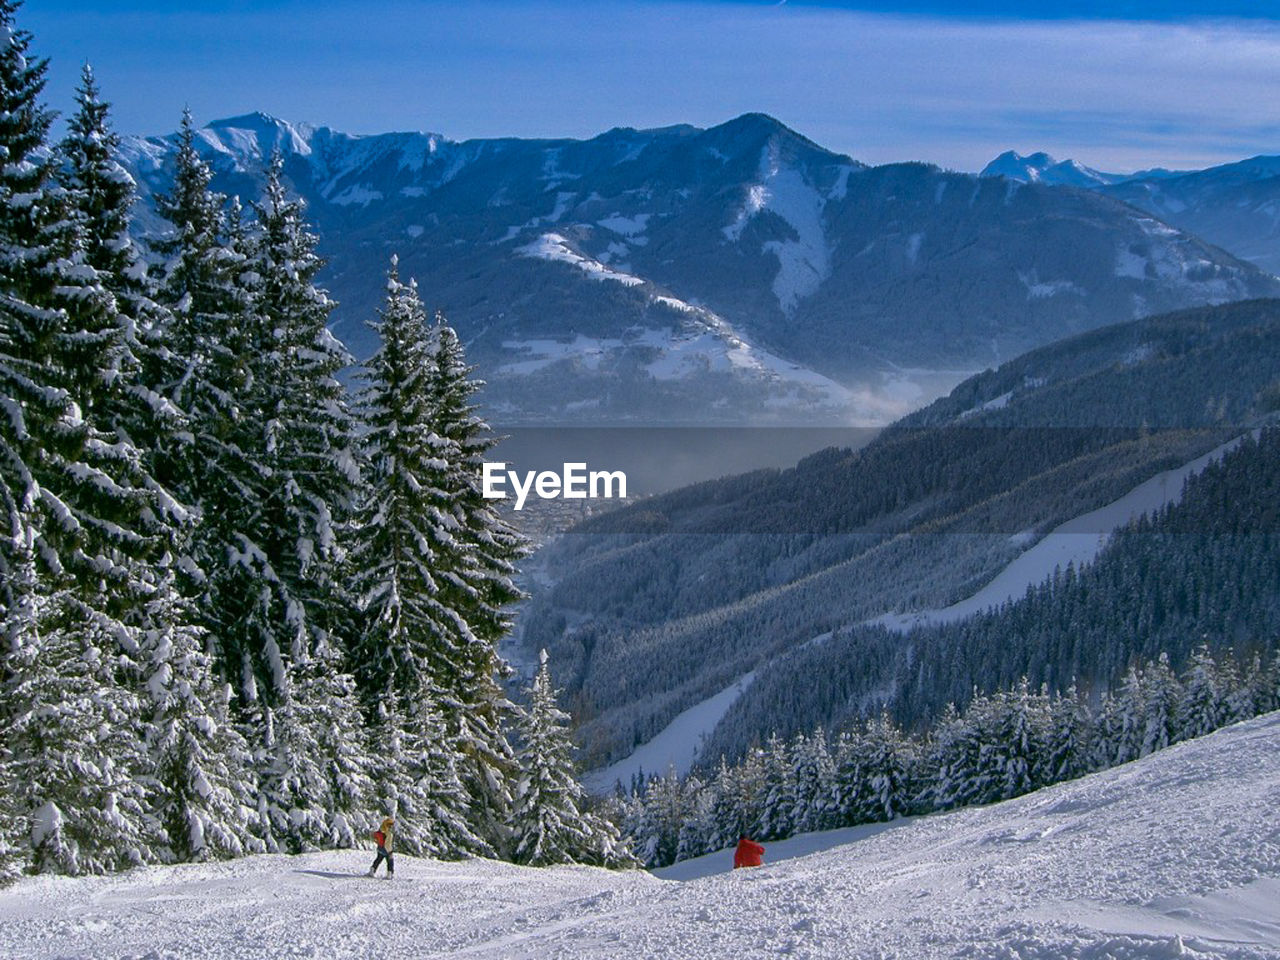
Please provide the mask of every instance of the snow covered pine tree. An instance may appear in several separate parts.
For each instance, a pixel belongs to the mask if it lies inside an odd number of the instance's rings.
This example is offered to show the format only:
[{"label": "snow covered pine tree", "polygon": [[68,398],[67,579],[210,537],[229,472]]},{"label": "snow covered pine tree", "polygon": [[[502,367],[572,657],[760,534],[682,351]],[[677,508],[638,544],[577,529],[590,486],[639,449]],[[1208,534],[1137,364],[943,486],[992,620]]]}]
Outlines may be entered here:
[{"label": "snow covered pine tree", "polygon": [[[468,401],[479,385],[470,379],[455,333],[444,323],[428,328],[415,284],[402,284],[394,258],[388,274],[387,299],[376,325],[382,348],[365,364],[362,412],[367,429],[363,449],[369,493],[357,520],[350,565],[364,618],[353,656],[380,741],[399,743],[397,753],[380,764],[381,792],[388,797],[410,798],[405,770],[435,768],[440,779],[433,791],[455,853],[506,854],[509,843],[510,785],[517,766],[504,729],[512,710],[495,678],[506,669],[495,646],[510,624],[503,607],[519,596],[511,578],[525,542],[481,497],[479,482],[482,458],[494,441]],[[414,756],[408,747],[438,715],[457,763],[448,767]],[[413,820],[399,817],[410,844],[415,840]],[[415,842],[438,843],[424,833]],[[453,777],[465,789],[456,792]]]},{"label": "snow covered pine tree", "polygon": [[150,457],[133,433],[150,419],[149,399],[132,352],[137,322],[114,292],[119,279],[101,253],[119,239],[112,209],[121,194],[94,192],[102,177],[120,183],[86,144],[104,129],[105,110],[87,73],[67,139],[56,153],[45,142],[51,117],[37,99],[44,82],[45,62],[27,58],[29,36],[13,26],[14,3],[0,3],[0,149],[6,161],[0,174],[0,400],[8,412],[0,421],[0,489],[6,511],[2,564],[5,616],[12,629],[4,670],[5,761],[33,869],[94,873],[151,858],[153,842],[163,842],[145,808],[151,758],[133,733],[146,725],[138,657],[151,600],[173,586],[155,573],[155,562],[179,537],[186,513],[150,474]]},{"label": "snow covered pine tree", "polygon": [[585,809],[586,793],[575,777],[571,754],[573,748],[566,723],[570,717],[558,708],[548,666],[546,650],[540,652],[540,667],[528,690],[529,703],[521,719],[519,731],[521,776],[516,788],[512,816],[515,860],[526,864],[577,863],[607,866],[622,866],[632,859],[612,824]]}]

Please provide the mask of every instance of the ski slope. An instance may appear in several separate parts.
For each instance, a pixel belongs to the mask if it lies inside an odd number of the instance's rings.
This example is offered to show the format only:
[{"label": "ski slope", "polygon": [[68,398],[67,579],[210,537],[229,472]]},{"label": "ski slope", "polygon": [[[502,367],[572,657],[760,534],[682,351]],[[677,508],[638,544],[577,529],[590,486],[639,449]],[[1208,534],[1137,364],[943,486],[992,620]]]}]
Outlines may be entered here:
[{"label": "ski slope", "polygon": [[30,878],[0,892],[0,957],[36,960],[307,957],[644,958],[725,958],[781,956],[816,958],[966,958],[1117,960],[1263,960],[1280,954],[1280,722],[1279,712],[1087,778],[989,807],[770,844],[765,868],[733,872],[724,852],[655,875],[584,868],[531,869],[484,861],[444,863],[400,857],[395,881],[361,877],[370,855],[365,851],[254,857],[227,863],[144,869],[108,878]]},{"label": "ski slope", "polygon": [[590,772],[582,778],[583,786],[597,795],[609,795],[618,783],[628,786],[634,776],[665,775],[672,771],[681,775],[687,774],[697,759],[702,745],[730,708],[755,679],[755,671],[751,671],[714,695],[681,712],[657,735],[634,750],[631,754],[607,767]]},{"label": "ski slope", "polygon": [[1240,442],[1237,438],[1179,467],[1156,474],[1111,503],[1062,523],[1007,565],[988,583],[975,593],[945,608],[886,614],[868,621],[872,625],[880,625],[899,632],[906,632],[915,627],[956,622],[1021,599],[1029,588],[1040,585],[1072,563],[1077,568],[1093,562],[1106,545],[1115,530],[1180,500],[1185,482],[1212,462],[1219,460]]}]

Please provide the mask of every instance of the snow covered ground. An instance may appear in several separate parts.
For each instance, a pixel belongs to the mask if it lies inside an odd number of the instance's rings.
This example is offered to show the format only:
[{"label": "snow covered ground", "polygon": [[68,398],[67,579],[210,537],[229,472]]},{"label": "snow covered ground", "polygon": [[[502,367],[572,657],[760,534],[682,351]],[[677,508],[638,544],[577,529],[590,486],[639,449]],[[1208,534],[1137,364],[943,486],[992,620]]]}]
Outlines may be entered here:
[{"label": "snow covered ground", "polygon": [[663,877],[580,868],[536,870],[489,862],[443,863],[401,857],[395,881],[363,878],[368,852],[256,857],[228,863],[147,869],[105,878],[32,878],[0,892],[0,957],[157,960],[183,957],[254,958],[294,957],[697,958],[788,956],[815,958],[1001,958],[1005,960],[1166,960],[1173,957],[1260,960],[1280,955],[1280,714],[1272,714],[1128,765],[1009,802],[891,825],[813,835],[769,846],[765,868],[732,872],[725,852],[672,868]]}]

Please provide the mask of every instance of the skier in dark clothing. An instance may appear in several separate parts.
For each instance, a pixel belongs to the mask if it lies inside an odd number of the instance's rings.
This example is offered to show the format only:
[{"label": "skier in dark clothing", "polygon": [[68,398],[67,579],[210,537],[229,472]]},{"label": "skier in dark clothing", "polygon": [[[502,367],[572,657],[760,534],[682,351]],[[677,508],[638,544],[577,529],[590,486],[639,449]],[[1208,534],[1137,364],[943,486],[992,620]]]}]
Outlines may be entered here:
[{"label": "skier in dark clothing", "polygon": [[763,857],[765,850],[763,846],[749,839],[746,835],[741,834],[734,856],[734,869],[745,867],[763,866]]},{"label": "skier in dark clothing", "polygon": [[387,878],[394,877],[394,862],[392,854],[392,847],[394,820],[390,817],[386,817],[383,821],[379,830],[370,834],[378,846],[376,857],[368,872],[368,876],[373,877],[378,867],[385,859],[387,866]]}]

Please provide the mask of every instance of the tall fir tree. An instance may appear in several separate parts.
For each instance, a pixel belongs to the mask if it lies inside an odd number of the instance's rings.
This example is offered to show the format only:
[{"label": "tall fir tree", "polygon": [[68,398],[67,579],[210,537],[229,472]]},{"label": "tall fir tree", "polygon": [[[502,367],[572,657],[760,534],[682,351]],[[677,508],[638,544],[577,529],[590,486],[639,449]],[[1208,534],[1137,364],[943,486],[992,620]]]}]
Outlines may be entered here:
[{"label": "tall fir tree", "polygon": [[263,473],[252,523],[254,554],[235,584],[254,600],[255,634],[245,638],[242,661],[253,676],[266,724],[251,730],[264,765],[259,775],[272,842],[294,852],[353,840],[363,832],[360,792],[368,762],[359,749],[365,739],[362,733],[339,743],[333,733],[360,731],[361,717],[342,658],[354,629],[354,599],[339,574],[360,482],[354,448],[354,425],[338,373],[349,357],[326,325],[334,304],[314,282],[323,263],[315,253],[316,239],[305,222],[303,204],[286,193],[279,153],[270,162],[262,203],[255,205],[256,223],[249,235],[247,268],[253,280],[251,305],[261,342],[248,391],[246,444],[254,449]]},{"label": "tall fir tree", "polygon": [[515,759],[505,731],[512,720],[512,708],[498,680],[510,673],[496,646],[511,627],[509,606],[522,596],[514,582],[517,561],[528,553],[528,540],[499,514],[493,502],[483,497],[481,478],[485,456],[498,440],[473,406],[473,397],[483,386],[466,363],[463,348],[456,333],[438,313],[432,330],[431,407],[433,433],[444,443],[439,451],[448,468],[441,485],[448,498],[444,528],[455,546],[456,564],[450,568],[443,597],[466,627],[439,659],[452,675],[438,679],[445,697],[446,716],[465,753],[460,772],[472,798],[473,823],[501,852],[510,840],[505,825],[509,820]]},{"label": "tall fir tree", "polygon": [[164,258],[159,296],[171,314],[169,340],[173,349],[160,375],[160,389],[187,414],[189,427],[160,448],[160,476],[196,511],[200,521],[193,536],[192,551],[201,592],[196,614],[210,639],[218,668],[245,703],[256,700],[255,680],[261,668],[263,636],[275,616],[269,584],[273,576],[261,547],[260,508],[270,474],[263,457],[260,421],[253,406],[255,364],[264,347],[260,321],[253,310],[243,231],[225,209],[225,198],[210,189],[212,174],[196,150],[194,125],[189,111],[183,114],[172,190],[157,198],[157,210],[171,224],[168,233],[151,244]]},{"label": "tall fir tree", "polygon": [[344,557],[347,533],[361,483],[356,457],[354,421],[338,374],[351,358],[326,326],[335,304],[315,283],[323,262],[315,253],[317,239],[307,226],[302,201],[288,197],[283,180],[283,161],[277,151],[269,164],[263,202],[255,206],[258,227],[252,237],[250,266],[257,278],[256,307],[269,338],[256,386],[270,480],[263,509],[266,547],[285,593],[288,624],[297,628],[285,653],[294,659],[304,659],[319,643],[347,641],[353,629],[352,599],[337,572]]},{"label": "tall fir tree", "polygon": [[184,603],[171,587],[176,575],[168,555],[158,565],[163,584],[151,600],[138,658],[146,700],[144,735],[152,765],[150,808],[163,834],[157,857],[166,862],[227,858],[258,849],[248,832],[248,799],[253,795],[248,748],[230,718],[230,686],[216,680],[211,660],[204,650],[199,629],[188,624],[186,611],[174,607]]},{"label": "tall fir tree", "polygon": [[136,183],[116,158],[120,142],[109,122],[110,105],[103,100],[91,66],[85,64],[76,96],[77,110],[68,122],[68,132],[60,144],[56,178],[64,193],[65,213],[76,239],[78,261],[107,295],[96,303],[86,300],[81,307],[101,310],[101,322],[111,338],[102,337],[114,363],[105,367],[111,376],[97,404],[105,414],[101,419],[112,428],[123,432],[147,454],[162,444],[155,435],[184,428],[180,411],[157,388],[173,358],[168,339],[171,320],[157,302],[155,285],[143,255],[129,233],[131,212],[136,199]]},{"label": "tall fir tree", "polygon": [[[586,809],[586,794],[574,775],[571,740],[567,726],[569,716],[558,708],[545,649],[540,656],[540,667],[527,692],[530,700],[519,725],[521,747],[518,757],[520,776],[516,787],[512,812],[513,854],[517,862],[538,866],[556,863],[577,863],[597,865],[618,865],[628,859],[614,826]],[[692,794],[701,794],[700,785],[687,786]]]},{"label": "tall fir tree", "polygon": [[14,590],[19,582],[35,589],[35,580],[16,577],[23,560],[25,534],[34,536],[34,555],[44,574],[64,575],[64,551],[74,542],[79,522],[68,505],[56,494],[86,436],[87,431],[54,367],[55,342],[62,331],[60,314],[52,305],[56,261],[65,238],[52,181],[55,163],[46,143],[52,116],[40,100],[48,63],[29,54],[31,35],[15,25],[16,2],[0,0],[0,181],[0,401],[6,413],[0,420],[0,493],[5,511],[0,549],[0,602],[8,609],[26,603]]},{"label": "tall fir tree", "polygon": [[[14,4],[0,4],[0,98],[0,148],[6,159],[0,177],[0,398],[9,414],[0,419],[0,495],[6,507],[6,535],[0,550],[0,577],[8,591],[2,604],[24,606],[9,585],[21,582],[42,601],[35,642],[10,656],[4,682],[11,694],[1,718],[12,734],[11,762],[27,779],[17,790],[19,815],[34,824],[32,867],[91,872],[146,859],[154,832],[142,811],[141,787],[150,761],[129,739],[111,743],[111,723],[131,732],[144,723],[137,659],[147,600],[158,588],[151,562],[177,538],[187,513],[153,476],[147,449],[134,434],[151,410],[131,348],[135,324],[121,310],[110,285],[111,269],[94,260],[122,231],[128,209],[107,218],[105,200],[90,187],[103,165],[86,152],[106,123],[91,82],[86,79],[60,164],[46,141],[50,116],[38,102],[46,65],[27,56],[29,36],[13,26]],[[27,548],[36,566],[30,577],[10,578],[10,563]],[[65,702],[55,711],[32,706],[59,683],[66,685]],[[76,746],[92,750],[95,738],[109,754],[91,762],[76,755]],[[95,782],[73,788],[74,771]],[[38,742],[60,745],[41,757]]]},{"label": "tall fir tree", "polygon": [[[505,732],[513,711],[496,678],[506,670],[495,646],[509,625],[504,606],[519,595],[510,576],[525,541],[484,502],[479,486],[482,458],[493,442],[469,401],[479,385],[470,379],[455,333],[442,323],[429,330],[415,285],[401,283],[394,259],[388,275],[386,302],[376,325],[382,346],[366,366],[362,405],[366,429],[363,452],[369,493],[358,517],[351,559],[363,617],[355,652],[356,669],[366,691],[375,700],[386,691],[433,690],[450,740],[460,752],[458,771],[470,797],[469,821],[490,854],[506,853],[515,758]],[[410,704],[402,699],[395,709],[407,714]]]},{"label": "tall fir tree", "polygon": [[363,618],[354,649],[357,674],[366,690],[379,697],[386,689],[415,690],[423,680],[446,680],[434,657],[455,644],[465,627],[458,613],[443,602],[441,577],[448,575],[452,542],[443,526],[447,500],[440,478],[447,468],[441,454],[442,443],[432,429],[432,396],[428,387],[431,358],[424,312],[414,283],[402,284],[394,257],[386,280],[387,297],[378,322],[372,325],[380,337],[381,347],[364,366],[365,388],[361,396],[364,427],[362,452],[369,492],[358,514],[350,561]]}]

